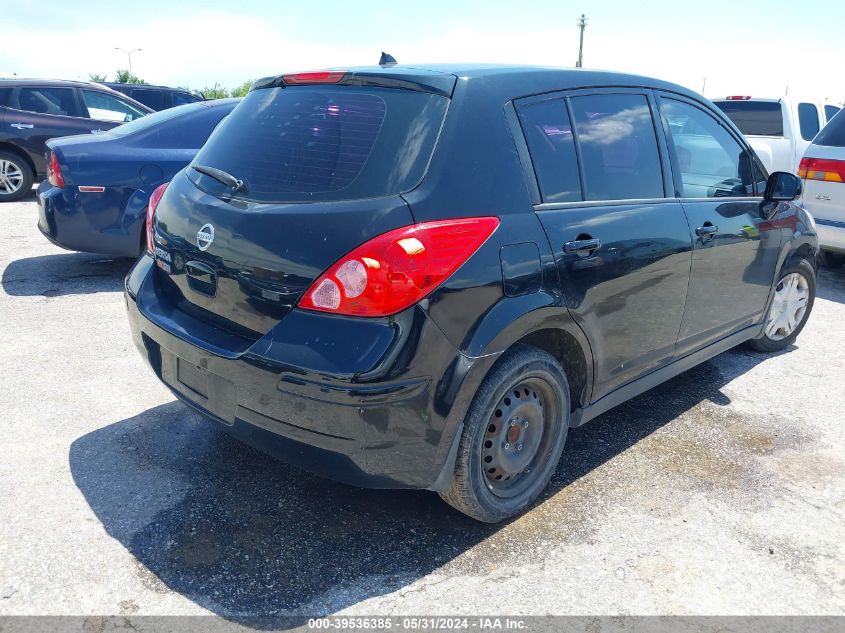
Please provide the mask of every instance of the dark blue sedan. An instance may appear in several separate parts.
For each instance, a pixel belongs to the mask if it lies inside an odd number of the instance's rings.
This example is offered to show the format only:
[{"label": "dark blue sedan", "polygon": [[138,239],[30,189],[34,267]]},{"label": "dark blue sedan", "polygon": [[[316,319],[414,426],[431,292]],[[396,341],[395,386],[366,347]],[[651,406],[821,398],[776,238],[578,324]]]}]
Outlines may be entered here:
[{"label": "dark blue sedan", "polygon": [[39,229],[52,243],[69,250],[135,257],[144,249],[146,209],[150,194],[161,184],[168,181],[191,161],[219,122],[233,110],[240,99],[226,99],[185,105],[147,116],[99,135],[82,135],[48,140],[48,178],[38,187]]}]

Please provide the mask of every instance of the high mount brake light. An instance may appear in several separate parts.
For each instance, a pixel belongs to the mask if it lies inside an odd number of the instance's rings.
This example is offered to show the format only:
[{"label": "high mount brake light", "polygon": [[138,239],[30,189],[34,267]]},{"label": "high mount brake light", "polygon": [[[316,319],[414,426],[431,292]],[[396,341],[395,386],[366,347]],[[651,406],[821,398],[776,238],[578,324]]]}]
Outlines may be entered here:
[{"label": "high mount brake light", "polygon": [[317,84],[335,84],[341,82],[347,73],[344,71],[318,71],[316,72],[307,72],[284,75],[281,77],[286,85]]},{"label": "high mount brake light", "polygon": [[147,251],[150,255],[154,255],[155,251],[153,226],[154,222],[155,211],[169,183],[169,182],[161,185],[154,190],[149,199],[148,203],[146,221],[146,247]]},{"label": "high mount brake light", "polygon": [[48,168],[48,181],[53,187],[64,188],[65,183],[57,157],[56,152],[51,152],[50,156],[50,160]]},{"label": "high mount brake light", "polygon": [[841,160],[809,158],[803,158],[800,162],[798,176],[805,179],[841,183],[845,182],[845,161]]},{"label": "high mount brake light", "polygon": [[730,96],[726,97],[726,100],[733,101],[744,101],[749,100],[753,97],[749,96],[739,96],[733,95],[735,96]]},{"label": "high mount brake light", "polygon": [[350,316],[379,317],[395,314],[418,302],[433,291],[471,257],[499,226],[497,217],[478,217],[428,222],[404,227],[380,235],[354,249],[335,263],[313,283],[299,301],[300,308]]}]

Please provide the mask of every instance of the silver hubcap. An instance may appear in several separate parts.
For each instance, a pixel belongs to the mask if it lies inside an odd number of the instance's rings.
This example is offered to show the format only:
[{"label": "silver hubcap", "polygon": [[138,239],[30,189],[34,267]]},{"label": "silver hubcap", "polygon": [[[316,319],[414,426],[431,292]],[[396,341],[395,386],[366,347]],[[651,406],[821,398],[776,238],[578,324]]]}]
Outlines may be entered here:
[{"label": "silver hubcap", "polygon": [[23,173],[20,167],[16,164],[8,160],[0,159],[0,193],[12,194],[18,191],[21,187],[23,183]]},{"label": "silver hubcap", "polygon": [[772,302],[765,331],[768,338],[774,341],[783,340],[792,334],[801,324],[805,316],[809,297],[809,288],[807,280],[803,275],[796,273],[790,273],[781,279],[778,285]]}]

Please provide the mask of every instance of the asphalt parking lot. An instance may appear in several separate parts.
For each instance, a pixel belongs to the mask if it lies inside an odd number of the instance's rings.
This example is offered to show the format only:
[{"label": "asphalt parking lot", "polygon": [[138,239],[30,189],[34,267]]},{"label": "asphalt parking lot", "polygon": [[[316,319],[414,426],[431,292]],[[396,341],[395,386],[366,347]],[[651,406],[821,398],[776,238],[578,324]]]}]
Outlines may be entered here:
[{"label": "asphalt parking lot", "polygon": [[131,342],[121,289],[130,261],[61,251],[37,233],[35,200],[0,205],[0,447],[0,614],[216,614],[224,616],[345,613],[372,614],[845,614],[845,271],[821,270],[814,313],[795,347],[773,357],[740,348],[723,354],[571,433],[551,489],[534,509],[506,526],[479,525],[448,507],[434,493],[359,490],[299,472],[234,441],[178,403],[143,365]]}]

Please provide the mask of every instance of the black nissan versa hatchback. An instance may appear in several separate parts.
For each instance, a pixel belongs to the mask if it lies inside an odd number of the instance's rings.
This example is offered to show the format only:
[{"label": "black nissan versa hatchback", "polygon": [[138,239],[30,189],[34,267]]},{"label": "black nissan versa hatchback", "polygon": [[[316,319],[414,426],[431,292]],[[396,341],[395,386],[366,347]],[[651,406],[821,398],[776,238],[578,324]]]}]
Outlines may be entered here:
[{"label": "black nissan versa hatchback", "polygon": [[258,81],[184,171],[152,195],[148,217],[148,249],[126,278],[126,297],[135,343],[158,377],[183,401],[247,443],[316,473],[360,486],[425,488],[475,519],[494,523],[522,511],[538,497],[557,466],[568,429],[743,341],[771,352],[794,342],[813,308],[818,243],[812,218],[794,203],[801,182],[791,174],[766,172],[733,124],[709,102],[679,86],[641,77],[579,70],[474,66],[418,68],[395,66],[291,74]]}]

